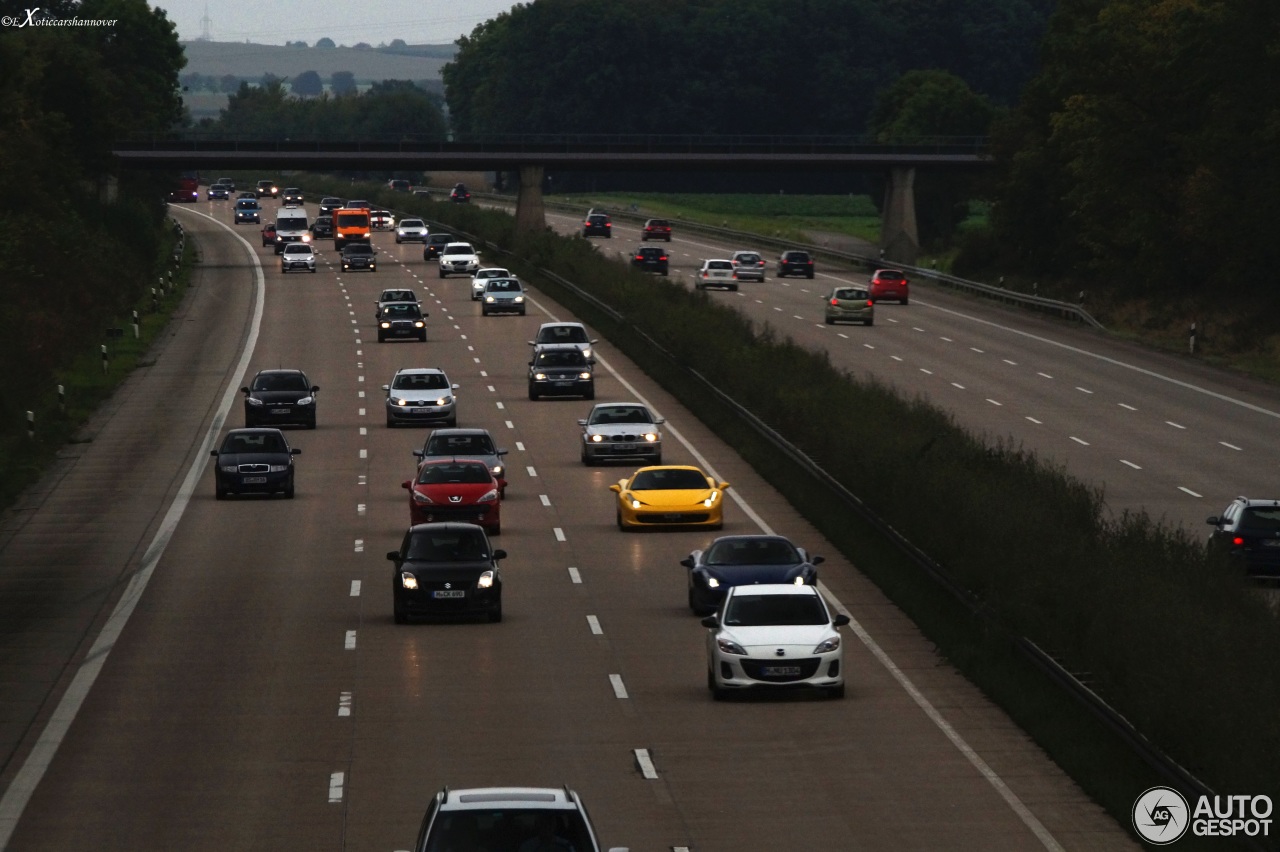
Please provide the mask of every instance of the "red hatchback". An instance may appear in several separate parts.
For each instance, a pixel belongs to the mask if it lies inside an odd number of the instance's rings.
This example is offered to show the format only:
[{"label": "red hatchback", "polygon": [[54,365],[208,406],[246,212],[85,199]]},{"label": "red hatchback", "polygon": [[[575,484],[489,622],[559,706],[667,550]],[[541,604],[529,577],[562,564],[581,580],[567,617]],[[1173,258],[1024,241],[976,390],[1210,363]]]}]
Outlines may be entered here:
[{"label": "red hatchback", "polygon": [[664,240],[670,243],[672,236],[672,229],[669,221],[661,219],[649,219],[644,225],[642,231],[642,240],[645,241],[652,239]]},{"label": "red hatchback", "polygon": [[501,531],[500,506],[500,487],[487,464],[478,460],[456,459],[424,460],[415,479],[403,481],[402,487],[409,491],[410,525],[438,522],[462,522],[478,524],[490,535],[498,535]]},{"label": "red hatchback", "polygon": [[898,270],[890,269],[881,269],[875,271],[870,280],[869,291],[872,300],[878,302],[884,300],[893,300],[905,305],[909,303],[909,282],[904,273]]}]

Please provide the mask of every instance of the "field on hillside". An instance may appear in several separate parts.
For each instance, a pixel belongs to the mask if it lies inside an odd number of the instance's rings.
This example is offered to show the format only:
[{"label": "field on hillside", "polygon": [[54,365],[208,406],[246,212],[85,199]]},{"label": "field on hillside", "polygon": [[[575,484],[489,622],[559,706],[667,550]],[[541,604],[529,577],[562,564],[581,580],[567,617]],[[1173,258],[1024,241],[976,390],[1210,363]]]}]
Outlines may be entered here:
[{"label": "field on hillside", "polygon": [[311,47],[305,48],[230,42],[189,41],[182,43],[188,63],[182,70],[182,74],[196,73],[221,77],[228,74],[256,80],[268,72],[279,77],[292,77],[308,70],[314,70],[326,81],[333,72],[350,71],[359,83],[390,79],[407,80],[440,79],[440,69],[450,60],[439,56],[418,56],[394,54],[372,49],[341,47],[323,49]]}]

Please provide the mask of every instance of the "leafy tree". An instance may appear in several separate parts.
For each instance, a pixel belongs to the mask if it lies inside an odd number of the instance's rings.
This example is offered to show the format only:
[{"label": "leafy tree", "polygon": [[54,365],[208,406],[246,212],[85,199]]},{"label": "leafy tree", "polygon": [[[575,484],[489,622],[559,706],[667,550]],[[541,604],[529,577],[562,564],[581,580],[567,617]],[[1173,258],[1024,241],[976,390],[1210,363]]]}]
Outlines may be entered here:
[{"label": "leafy tree", "polygon": [[323,82],[318,72],[309,69],[296,76],[291,83],[291,89],[295,95],[314,96],[321,94],[324,90]]},{"label": "leafy tree", "polygon": [[298,40],[296,41],[290,41],[286,42],[286,46],[292,48],[307,48],[308,46],[306,42],[302,40]]},{"label": "leafy tree", "polygon": [[227,74],[218,79],[218,90],[224,93],[231,93],[235,92],[239,89],[241,82],[240,78],[231,74]]},{"label": "leafy tree", "polygon": [[397,38],[392,40],[389,45],[390,48],[395,49],[402,49],[407,47],[407,44],[404,39]]},{"label": "leafy tree", "polygon": [[373,48],[369,43],[365,42],[359,42],[352,46],[354,49],[363,50],[369,50]]},{"label": "leafy tree", "polygon": [[316,48],[331,49],[336,47],[335,41],[328,37],[323,37],[318,39],[315,45]]},{"label": "leafy tree", "polygon": [[343,95],[355,93],[357,88],[353,72],[347,71],[338,71],[331,74],[330,83],[330,90],[336,95]]}]

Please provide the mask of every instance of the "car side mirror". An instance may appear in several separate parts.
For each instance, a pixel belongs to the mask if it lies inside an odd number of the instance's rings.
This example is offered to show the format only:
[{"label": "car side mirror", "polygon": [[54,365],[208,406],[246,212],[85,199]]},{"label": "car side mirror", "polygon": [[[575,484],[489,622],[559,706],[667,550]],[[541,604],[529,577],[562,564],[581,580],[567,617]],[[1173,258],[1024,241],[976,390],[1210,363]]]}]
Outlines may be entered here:
[{"label": "car side mirror", "polygon": [[1206,523],[1217,526],[1221,524],[1220,518],[1216,516],[1212,516],[1206,519]]},{"label": "car side mirror", "polygon": [[381,388],[382,390],[390,392],[389,391],[391,386],[387,385],[382,385]]},{"label": "car side mirror", "polygon": [[851,620],[849,616],[844,614],[837,614],[832,622],[835,627],[845,626],[851,623]]},{"label": "car side mirror", "polygon": [[661,425],[665,423],[665,419],[660,418],[654,420],[654,425]]},{"label": "car side mirror", "polygon": [[312,386],[311,389],[310,389],[312,393],[318,392],[320,390],[319,386]]},{"label": "car side mirror", "polygon": [[684,558],[680,561],[681,565],[689,569],[694,568],[695,563],[692,555]]},{"label": "car side mirror", "polygon": [[219,450],[217,449],[213,449],[209,452],[211,456],[216,458],[219,454]]},{"label": "car side mirror", "polygon": [[401,487],[405,489],[411,489],[412,485],[412,480],[403,480]]},{"label": "car side mirror", "polygon": [[532,345],[530,346],[536,345],[535,342],[536,341],[529,340],[531,341],[527,341],[528,345]]},{"label": "car side mirror", "polygon": [[246,395],[250,392],[248,387],[241,387],[240,391]]},{"label": "car side mirror", "polygon": [[816,566],[825,562],[825,558],[821,556],[814,556],[809,560],[811,565]]},{"label": "car side mirror", "polygon": [[722,481],[717,486],[720,490],[724,490],[730,487],[730,483],[726,481]]},{"label": "car side mirror", "polygon": [[589,343],[594,344],[598,343],[598,339],[591,339]]},{"label": "car side mirror", "polygon": [[578,425],[583,426],[585,427],[587,424],[587,420],[585,419],[580,419],[577,421]]},{"label": "car side mirror", "polygon": [[493,553],[493,560],[501,560],[507,558],[507,552],[503,549],[495,549]]},{"label": "car side mirror", "polygon": [[713,629],[720,626],[719,618],[715,615],[711,615],[703,618],[700,623],[706,628]]},{"label": "car side mirror", "polygon": [[302,451],[301,448],[294,447],[290,449],[290,455],[295,456],[300,455]]},{"label": "car side mirror", "polygon": [[501,456],[507,455],[509,451],[506,449],[498,449],[494,455]]},{"label": "car side mirror", "polygon": [[618,484],[613,484],[609,486],[609,490],[616,493],[621,493],[622,487]]},{"label": "car side mirror", "polygon": [[425,453],[421,450],[413,450],[412,455],[418,458],[425,458]]},{"label": "car side mirror", "polygon": [[399,551],[388,551],[386,557],[390,561],[397,562],[401,561]]},{"label": "car side mirror", "polygon": [[597,363],[596,359],[592,358],[588,358],[590,359],[587,359],[587,364],[591,366],[593,366]]}]

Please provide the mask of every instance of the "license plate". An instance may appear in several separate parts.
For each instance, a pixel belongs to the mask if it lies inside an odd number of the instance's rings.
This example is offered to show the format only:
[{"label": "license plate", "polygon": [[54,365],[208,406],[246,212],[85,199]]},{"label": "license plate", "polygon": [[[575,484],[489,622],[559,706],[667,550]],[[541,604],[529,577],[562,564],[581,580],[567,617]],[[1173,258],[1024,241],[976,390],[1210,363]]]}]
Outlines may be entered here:
[{"label": "license plate", "polygon": [[635,444],[622,443],[624,444],[614,444],[614,450],[620,452],[628,452],[633,451],[637,448]]},{"label": "license plate", "polygon": [[440,599],[449,599],[464,598],[466,594],[465,590],[438,590],[433,592],[433,598]]},{"label": "license plate", "polygon": [[1263,540],[1262,543],[1264,546],[1271,547],[1280,547],[1280,540],[1272,539],[1270,540]]},{"label": "license plate", "polygon": [[267,481],[267,477],[263,476],[248,476],[243,478],[242,482],[245,484],[265,484]]},{"label": "license plate", "polygon": [[797,676],[801,674],[801,670],[799,666],[764,666],[761,673],[767,676]]},{"label": "license plate", "polygon": [[557,381],[553,383],[553,386],[559,388],[563,388],[572,386],[573,382],[571,381]]},{"label": "license plate", "polygon": [[432,409],[428,408],[412,408],[410,413],[417,414],[427,414],[432,413]]},{"label": "license plate", "polygon": [[285,415],[290,413],[290,409],[286,408],[278,408],[274,409],[271,409],[270,413],[277,415]]}]

